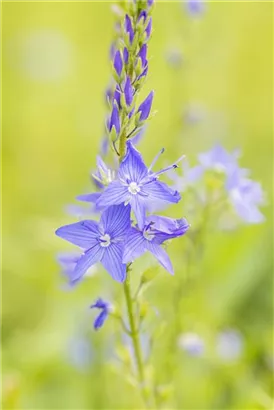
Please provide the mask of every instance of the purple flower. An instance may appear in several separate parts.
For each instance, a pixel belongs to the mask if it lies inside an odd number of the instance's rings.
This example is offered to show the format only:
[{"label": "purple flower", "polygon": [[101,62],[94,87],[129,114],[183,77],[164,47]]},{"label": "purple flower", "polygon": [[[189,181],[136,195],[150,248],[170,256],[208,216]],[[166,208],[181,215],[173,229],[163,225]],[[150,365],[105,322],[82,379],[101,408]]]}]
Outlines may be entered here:
[{"label": "purple flower", "polygon": [[121,206],[110,206],[107,210],[103,212],[99,223],[92,220],[86,220],[61,227],[56,231],[56,235],[78,246],[84,250],[84,254],[79,259],[71,276],[71,281],[74,283],[80,280],[88,269],[97,262],[101,262],[104,267],[115,281],[123,282],[126,277],[126,265],[122,263],[122,258],[124,247],[124,237],[130,226],[130,206],[119,205]]},{"label": "purple flower", "polygon": [[154,0],[147,0],[147,4],[149,8],[150,7],[154,4]]},{"label": "purple flower", "polygon": [[183,159],[182,162],[182,171],[183,175],[180,175],[172,169],[168,172],[168,176],[174,183],[175,184],[171,187],[174,189],[178,191],[179,192],[183,192],[190,186],[194,184],[203,176],[204,170],[202,166],[198,165],[194,167],[190,167],[188,161]]},{"label": "purple flower", "polygon": [[97,330],[101,328],[102,327],[110,312],[110,307],[109,303],[104,301],[100,298],[98,298],[96,302],[92,305],[91,304],[90,308],[95,308],[100,310],[100,312],[94,322],[94,329]]},{"label": "purple flower", "polygon": [[115,70],[119,77],[120,77],[123,67],[123,63],[120,51],[118,50],[117,50],[114,57],[114,66]]},{"label": "purple flower", "polygon": [[134,30],[133,30],[131,18],[127,15],[125,17],[125,31],[128,33],[130,44],[132,44],[134,37]]},{"label": "purple flower", "polygon": [[200,356],[203,354],[205,346],[204,347],[204,342],[199,335],[198,335],[194,333],[189,332],[181,334],[178,340],[178,345],[182,350],[186,351],[189,355],[194,356]]},{"label": "purple flower", "polygon": [[260,183],[253,181],[247,177],[247,170],[236,167],[229,174],[226,183],[226,188],[229,194],[229,199],[238,215],[246,222],[249,223],[254,224],[263,222],[266,219],[259,209],[259,206],[264,205],[265,201],[264,194]]},{"label": "purple flower", "polygon": [[197,16],[201,15],[204,11],[205,7],[204,1],[202,0],[187,0],[186,3],[187,10],[190,14],[194,16]]},{"label": "purple flower", "polygon": [[143,22],[145,22],[147,17],[147,12],[144,10],[142,10],[139,15],[137,21],[139,22],[143,17]]},{"label": "purple flower", "polygon": [[232,168],[234,168],[237,164],[237,160],[239,156],[239,151],[235,150],[232,154],[228,153],[222,146],[217,144],[210,151],[203,153],[199,154],[198,157],[200,163],[205,170],[210,169],[214,170],[218,172],[228,172]]},{"label": "purple flower", "polygon": [[228,329],[218,334],[217,339],[217,352],[219,357],[224,361],[230,362],[237,360],[241,356],[243,349],[243,338],[241,334],[237,331],[232,329]]},{"label": "purple flower", "polygon": [[129,77],[127,77],[124,88],[125,101],[126,101],[127,106],[130,106],[132,104],[133,98],[134,89],[131,84],[131,81]]},{"label": "purple flower", "polygon": [[141,230],[136,227],[132,227],[128,233],[123,256],[123,262],[128,263],[133,261],[147,251],[151,252],[162,266],[170,273],[173,274],[173,268],[168,255],[160,245],[165,241],[185,234],[189,227],[189,225],[185,219],[173,219],[166,217],[153,215],[146,218],[144,228]]},{"label": "purple flower", "polygon": [[57,260],[60,265],[62,270],[62,274],[64,274],[68,280],[70,286],[74,286],[75,285],[80,281],[82,280],[82,276],[78,281],[73,281],[73,273],[76,265],[81,256],[81,252],[62,252],[64,253],[59,253],[57,256]]},{"label": "purple flower", "polygon": [[113,107],[109,123],[109,129],[110,133],[113,127],[116,129],[116,133],[119,134],[121,129],[120,124],[119,112],[117,107],[114,103]]},{"label": "purple flower", "polygon": [[149,95],[146,98],[141,104],[138,109],[138,113],[139,111],[141,113],[140,117],[140,121],[145,121],[148,117],[150,113],[151,108],[154,95],[154,93],[152,90]]},{"label": "purple flower", "polygon": [[151,171],[152,167],[155,163],[159,155],[159,153],[149,168],[144,163],[141,155],[137,149],[132,145],[131,141],[127,141],[127,152],[119,167],[118,172],[117,179],[110,183],[103,192],[96,203],[99,208],[104,208],[116,204],[130,204],[135,215],[140,229],[144,228],[145,220],[145,213],[152,205],[156,209],[155,205],[161,206],[168,203],[177,203],[181,198],[178,192],[171,189],[163,182],[158,181],[160,174],[172,168],[177,168],[176,163],[160,171],[155,173]]}]

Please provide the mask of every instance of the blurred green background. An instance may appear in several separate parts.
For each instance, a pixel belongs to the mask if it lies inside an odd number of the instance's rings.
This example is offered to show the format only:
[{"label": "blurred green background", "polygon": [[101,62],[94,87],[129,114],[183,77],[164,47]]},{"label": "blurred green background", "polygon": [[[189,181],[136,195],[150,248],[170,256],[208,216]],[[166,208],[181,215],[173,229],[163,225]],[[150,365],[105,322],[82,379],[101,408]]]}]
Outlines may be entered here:
[{"label": "blurred green background", "polygon": [[[93,315],[88,310],[88,305],[98,296],[110,297],[123,309],[122,289],[102,269],[95,277],[85,279],[74,291],[66,292],[54,257],[59,250],[73,249],[54,236],[57,227],[75,220],[65,213],[65,208],[77,194],[89,191],[89,171],[93,167],[104,127],[105,109],[103,94],[110,78],[109,47],[112,40],[114,19],[110,9],[112,2],[2,2],[3,41],[3,138],[2,142],[3,178],[3,242],[2,357],[3,409],[102,409],[143,408],[139,395],[114,364],[115,347],[119,341],[118,326],[109,320],[98,334],[92,330]],[[167,408],[192,409],[273,409],[273,338],[272,215],[271,210],[273,159],[272,140],[273,83],[272,2],[253,2],[209,2],[203,15],[195,18],[188,15],[182,2],[158,2],[154,12],[154,30],[149,53],[152,57],[145,91],[155,90],[154,108],[158,113],[149,126],[140,147],[148,163],[163,146],[167,147],[164,161],[171,162],[184,152],[191,159],[199,152],[210,148],[217,140],[229,149],[242,148],[241,166],[252,169],[252,176],[262,183],[268,198],[268,205],[264,209],[267,219],[263,225],[241,227],[234,232],[207,232],[204,259],[194,266],[195,278],[186,288],[179,306],[173,306],[173,289],[185,277],[184,252],[187,240],[183,237],[168,248],[177,274],[172,278],[163,271],[146,295],[161,314],[150,326],[167,322],[168,326],[156,343],[152,359],[155,369],[155,378],[158,383],[172,383],[176,399],[167,402]],[[179,349],[175,358],[172,344],[174,310],[183,332],[196,332],[203,340],[206,347],[202,357],[191,357]],[[219,332],[228,328],[236,329],[242,335],[243,347],[240,357],[232,362],[224,362],[216,355],[216,338]],[[176,67],[167,62],[167,57],[173,49],[182,53],[182,67]],[[197,121],[187,121],[190,111],[199,117]],[[184,213],[182,201],[172,215]]]}]

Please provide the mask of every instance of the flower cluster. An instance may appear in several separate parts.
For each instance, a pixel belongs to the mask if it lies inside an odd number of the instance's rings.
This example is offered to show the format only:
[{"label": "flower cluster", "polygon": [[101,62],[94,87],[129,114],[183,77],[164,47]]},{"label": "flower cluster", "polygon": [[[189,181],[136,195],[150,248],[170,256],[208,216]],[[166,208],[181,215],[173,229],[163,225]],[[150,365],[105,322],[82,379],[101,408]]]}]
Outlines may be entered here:
[{"label": "flower cluster", "polygon": [[108,90],[108,98],[111,109],[107,122],[108,140],[119,158],[119,167],[117,161],[114,168],[107,165],[100,155],[97,159],[97,170],[91,175],[97,192],[78,196],[79,200],[91,203],[93,212],[101,216],[99,221],[87,219],[61,227],[55,232],[58,236],[81,248],[80,257],[74,258],[68,274],[71,285],[78,283],[89,268],[95,264],[100,262],[113,279],[122,283],[126,280],[127,265],[147,251],[151,252],[161,265],[172,274],[173,270],[170,259],[162,246],[165,241],[183,235],[189,226],[185,219],[174,219],[150,214],[172,203],[178,203],[181,198],[178,192],[159,179],[163,173],[177,167],[177,162],[157,172],[153,171],[155,163],[164,150],[162,149],[148,168],[145,164],[141,154],[135,147],[136,142],[135,138],[139,137],[150,114],[153,97],[152,91],[140,105],[136,104],[137,98],[148,72],[147,45],[151,35],[152,27],[151,11],[153,4],[152,0],[131,2],[126,12],[119,31],[121,37],[112,47],[114,84],[113,91]]},{"label": "flower cluster", "polygon": [[[223,189],[226,202],[242,220],[248,223],[255,224],[264,221],[264,216],[260,210],[259,207],[265,203],[264,194],[260,183],[253,181],[249,176],[251,171],[240,167],[238,161],[240,154],[239,150],[229,153],[221,145],[216,145],[209,151],[198,155],[198,164],[191,168],[186,160],[183,165],[184,171],[183,177],[173,173],[169,173],[170,177],[174,180],[174,188],[181,192],[185,192],[190,188],[192,189],[196,187],[200,193],[207,184],[212,186],[216,185],[218,192],[222,192],[221,188]],[[213,196],[213,200],[223,199],[222,195],[218,197]]]}]

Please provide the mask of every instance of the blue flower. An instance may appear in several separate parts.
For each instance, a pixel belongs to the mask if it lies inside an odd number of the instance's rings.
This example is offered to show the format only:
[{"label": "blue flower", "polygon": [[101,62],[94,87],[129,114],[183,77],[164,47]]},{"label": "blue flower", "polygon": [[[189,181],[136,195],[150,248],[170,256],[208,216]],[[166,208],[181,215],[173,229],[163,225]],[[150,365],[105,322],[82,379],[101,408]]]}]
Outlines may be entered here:
[{"label": "blue flower", "polygon": [[226,188],[228,192],[230,201],[238,215],[247,223],[254,223],[254,224],[263,222],[265,218],[261,211],[260,212],[259,206],[264,205],[265,203],[264,193],[262,189],[261,184],[252,180],[247,177],[247,170],[236,167],[229,174],[226,183]]},{"label": "blue flower", "polygon": [[201,15],[204,11],[205,7],[204,1],[202,0],[187,0],[186,3],[187,10],[190,14],[194,16],[197,16]]},{"label": "blue flower", "polygon": [[177,168],[176,163],[167,168],[155,173],[150,170],[159,156],[159,154],[148,169],[144,163],[141,155],[129,140],[127,143],[127,153],[120,165],[118,172],[117,179],[110,183],[103,192],[96,203],[99,208],[105,208],[117,204],[130,204],[135,215],[140,229],[144,228],[146,210],[155,210],[159,206],[169,203],[178,203],[181,198],[179,193],[168,187],[165,183],[158,181],[159,175],[171,168]]},{"label": "blue flower", "polygon": [[133,261],[147,251],[151,252],[155,256],[158,261],[169,273],[173,274],[173,268],[168,255],[160,245],[167,240],[181,236],[185,234],[189,227],[189,225],[185,219],[172,219],[167,217],[152,215],[147,218],[144,228],[141,230],[136,227],[130,228],[125,245],[123,257],[123,262],[128,263]]},{"label": "blue flower", "polygon": [[96,308],[100,310],[100,312],[98,316],[96,318],[93,325],[95,330],[97,330],[102,327],[110,312],[110,306],[108,302],[106,302],[100,298],[98,298],[96,302],[92,305],[91,304],[90,308]]},{"label": "blue flower", "polygon": [[239,155],[238,149],[231,153],[227,152],[222,146],[217,144],[212,149],[207,152],[199,154],[198,159],[202,167],[206,170],[214,170],[214,171],[227,173],[228,171],[236,166]]},{"label": "blue flower", "polygon": [[102,213],[101,218],[99,223],[92,220],[86,220],[61,227],[56,231],[56,235],[78,246],[84,250],[84,254],[79,259],[71,275],[71,279],[72,283],[79,281],[88,269],[97,262],[101,262],[104,267],[115,281],[123,282],[126,277],[126,266],[122,261],[122,257],[124,249],[124,238],[130,226],[130,206],[119,205],[121,206],[112,206]]},{"label": "blue flower", "polygon": [[60,265],[62,270],[62,274],[64,274],[68,280],[69,285],[72,286],[76,285],[78,282],[82,280],[82,276],[78,281],[73,281],[73,274],[75,267],[81,256],[81,252],[62,252],[64,253],[59,253],[57,256],[57,260]]},{"label": "blue flower", "polygon": [[194,356],[201,356],[204,352],[205,347],[203,339],[198,335],[194,333],[189,332],[181,334],[178,340],[178,345],[182,350],[186,351],[189,355]]}]

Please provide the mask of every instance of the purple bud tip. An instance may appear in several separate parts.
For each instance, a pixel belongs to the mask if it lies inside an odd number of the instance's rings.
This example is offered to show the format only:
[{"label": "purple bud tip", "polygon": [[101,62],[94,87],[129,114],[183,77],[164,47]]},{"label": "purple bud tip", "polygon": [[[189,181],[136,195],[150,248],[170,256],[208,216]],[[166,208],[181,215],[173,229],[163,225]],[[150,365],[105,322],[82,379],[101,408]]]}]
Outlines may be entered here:
[{"label": "purple bud tip", "polygon": [[117,50],[114,57],[114,67],[118,75],[120,76],[122,71],[123,65],[121,54],[119,50]]},{"label": "purple bud tip", "polygon": [[128,64],[129,54],[129,53],[126,47],[124,47],[123,54],[124,63],[127,64]]},{"label": "purple bud tip", "polygon": [[150,37],[152,29],[152,18],[150,18],[146,28],[145,31],[148,39]]},{"label": "purple bud tip", "polygon": [[118,135],[120,132],[120,122],[119,113],[118,109],[116,105],[114,105],[112,111],[109,124],[109,131],[111,131],[114,125],[116,132]]},{"label": "purple bud tip", "polygon": [[116,101],[117,104],[120,109],[121,107],[121,93],[119,89],[118,88],[117,86],[113,95],[113,100]]},{"label": "purple bud tip", "polygon": [[147,4],[149,8],[150,7],[154,4],[154,0],[147,0]]},{"label": "purple bud tip", "polygon": [[125,99],[127,106],[130,106],[132,104],[133,98],[133,88],[131,84],[131,81],[129,77],[127,77],[125,84],[124,91]]},{"label": "purple bud tip", "polygon": [[143,44],[138,54],[141,59],[142,63],[142,66],[144,69],[147,64],[147,44]]},{"label": "purple bud tip", "polygon": [[140,119],[140,121],[145,121],[148,117],[150,113],[151,108],[154,95],[154,93],[152,90],[149,95],[147,97],[139,107],[138,112],[141,112]]},{"label": "purple bud tip", "polygon": [[127,14],[125,17],[125,28],[126,32],[130,35],[129,36],[130,43],[132,43],[134,37],[134,33],[131,20],[129,16]]},{"label": "purple bud tip", "polygon": [[139,21],[143,18],[144,21],[146,21],[147,16],[147,12],[144,10],[142,10],[139,15],[138,17],[138,21]]}]

